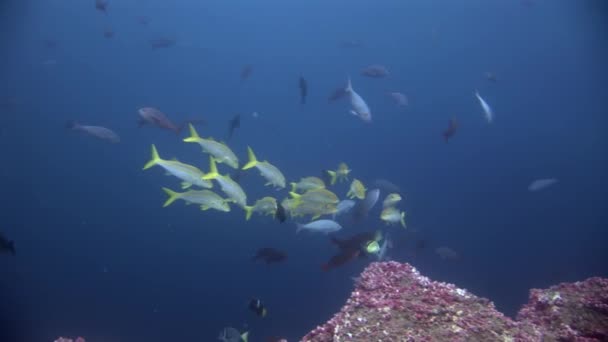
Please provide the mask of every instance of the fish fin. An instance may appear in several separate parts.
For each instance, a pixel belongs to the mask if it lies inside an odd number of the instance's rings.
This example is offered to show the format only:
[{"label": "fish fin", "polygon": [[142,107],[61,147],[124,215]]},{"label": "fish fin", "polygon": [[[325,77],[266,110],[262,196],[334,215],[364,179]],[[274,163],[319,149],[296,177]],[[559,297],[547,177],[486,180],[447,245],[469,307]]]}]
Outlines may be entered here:
[{"label": "fish fin", "polygon": [[258,163],[258,162],[255,155],[253,151],[249,146],[248,149],[248,154],[249,162],[241,169],[246,170],[255,167]]},{"label": "fish fin", "polygon": [[337,173],[334,171],[328,170],[327,172],[330,176],[331,177],[330,181],[330,185],[334,185],[336,183],[337,177]]},{"label": "fish fin", "polygon": [[347,84],[344,90],[348,93],[353,91],[352,84],[350,76],[348,76],[347,80]]},{"label": "fish fin", "polygon": [[180,193],[178,193],[170,189],[162,187],[163,191],[170,197],[164,202],[163,207],[167,207],[180,197]]},{"label": "fish fin", "polygon": [[181,184],[181,188],[184,189],[190,189],[188,188],[192,187],[192,183],[186,182],[182,182]]},{"label": "fish fin", "polygon": [[247,332],[249,331],[245,332],[240,336],[242,341],[244,342],[248,342],[248,338],[249,332]]},{"label": "fish fin", "polygon": [[403,227],[406,228],[405,219],[405,212],[401,212],[400,222]]},{"label": "fish fin", "polygon": [[193,125],[190,123],[188,123],[189,130],[190,134],[190,137],[183,139],[184,142],[196,142],[201,139]]},{"label": "fish fin", "polygon": [[300,199],[302,195],[298,194],[294,192],[289,192],[289,194],[292,198],[298,200],[296,199]]},{"label": "fish fin", "polygon": [[301,230],[305,229],[303,224],[297,223],[296,224],[297,228],[296,229],[296,234],[300,232]]},{"label": "fish fin", "polygon": [[350,110],[350,113],[355,116],[359,116],[359,115],[356,111],[352,110]]},{"label": "fish fin", "polygon": [[217,166],[215,160],[212,156],[209,157],[210,161],[210,172],[206,174],[205,173],[202,177],[203,180],[207,180],[216,179],[219,175],[217,168]]},{"label": "fish fin", "polygon": [[243,209],[245,210],[246,216],[246,220],[248,221],[250,219],[253,212],[253,207],[251,206],[245,206]]},{"label": "fish fin", "polygon": [[152,144],[151,147],[151,159],[148,163],[147,162],[143,168],[143,170],[149,169],[150,168],[162,161],[154,144]]}]

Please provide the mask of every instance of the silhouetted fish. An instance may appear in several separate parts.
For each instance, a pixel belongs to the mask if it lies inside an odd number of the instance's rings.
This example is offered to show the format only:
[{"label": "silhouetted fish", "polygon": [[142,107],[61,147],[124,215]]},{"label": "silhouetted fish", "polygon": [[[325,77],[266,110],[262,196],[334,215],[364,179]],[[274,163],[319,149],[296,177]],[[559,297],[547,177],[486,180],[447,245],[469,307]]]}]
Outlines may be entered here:
[{"label": "silhouetted fish", "polygon": [[456,132],[458,128],[458,122],[454,119],[450,119],[449,124],[448,122],[448,127],[447,129],[443,131],[442,136],[443,136],[446,143],[447,143],[449,139],[453,137]]},{"label": "silhouetted fish", "polygon": [[96,126],[82,125],[74,121],[71,121],[66,124],[67,128],[72,130],[79,131],[83,132],[87,134],[95,137],[112,143],[116,143],[120,142],[120,137],[116,133],[109,129],[101,126]]},{"label": "silhouetted fish", "polygon": [[4,253],[7,252],[14,256],[16,253],[14,242],[15,241],[8,240],[1,232],[0,234],[0,253]]},{"label": "silhouetted fish", "polygon": [[282,204],[277,202],[277,210],[275,216],[280,223],[281,223],[285,222],[287,218],[287,214],[285,208],[281,205]]},{"label": "silhouetted fish", "polygon": [[270,247],[266,247],[258,250],[252,258],[253,261],[262,260],[267,264],[283,262],[287,259],[287,254],[279,250]]},{"label": "silhouetted fish", "polygon": [[386,77],[390,74],[389,73],[388,69],[384,66],[375,64],[376,65],[370,65],[362,69],[361,71],[361,75],[373,78],[382,78]]},{"label": "silhouetted fish", "polygon": [[228,136],[227,140],[230,140],[234,133],[235,129],[240,127],[240,114],[238,114],[230,120],[229,121],[229,127]]},{"label": "silhouetted fish", "polygon": [[308,87],[307,82],[303,77],[300,77],[299,82],[300,94],[301,100],[301,104],[305,104],[308,91]]},{"label": "silhouetted fish", "polygon": [[95,8],[105,14],[107,14],[107,12],[108,2],[105,0],[95,0]]},{"label": "silhouetted fish", "polygon": [[375,233],[364,232],[347,239],[339,239],[331,236],[331,242],[337,246],[341,250],[337,255],[332,256],[328,262],[322,265],[322,270],[325,271],[341,266],[359,257],[364,257],[366,254],[363,249],[369,241],[375,240]]}]

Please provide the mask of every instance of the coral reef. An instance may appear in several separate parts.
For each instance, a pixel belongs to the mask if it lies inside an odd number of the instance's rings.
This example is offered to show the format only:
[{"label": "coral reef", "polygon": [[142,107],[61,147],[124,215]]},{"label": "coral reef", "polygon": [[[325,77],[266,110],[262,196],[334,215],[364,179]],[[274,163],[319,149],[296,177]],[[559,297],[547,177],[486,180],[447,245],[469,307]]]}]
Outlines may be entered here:
[{"label": "coral reef", "polygon": [[474,295],[451,284],[432,281],[421,275],[412,265],[395,262],[371,263],[357,280],[355,287],[345,306],[327,322],[308,333],[301,341],[308,342],[369,341],[561,341],[608,341],[608,279],[593,278],[573,284],[561,284],[546,290],[531,290],[529,303],[522,308],[515,321],[496,310],[492,302]]}]

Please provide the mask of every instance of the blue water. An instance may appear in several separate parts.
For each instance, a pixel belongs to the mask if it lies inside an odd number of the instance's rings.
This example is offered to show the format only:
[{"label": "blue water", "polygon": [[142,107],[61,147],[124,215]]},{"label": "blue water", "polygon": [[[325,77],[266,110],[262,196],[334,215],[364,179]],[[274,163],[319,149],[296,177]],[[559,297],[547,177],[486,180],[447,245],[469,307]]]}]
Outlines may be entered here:
[{"label": "blue water", "polygon": [[[172,133],[151,127],[137,128],[137,108],[155,106],[177,121],[203,117],[209,124],[199,127],[201,135],[225,138],[228,120],[240,112],[243,121],[229,144],[244,162],[248,145],[253,147],[260,160],[269,159],[292,181],[347,162],[355,176],[367,184],[378,177],[389,180],[404,189],[409,232],[397,227],[385,228],[374,213],[364,223],[345,227],[339,237],[381,228],[392,233],[396,246],[389,252],[392,259],[411,263],[433,279],[451,282],[494,301],[497,307],[512,317],[527,299],[527,289],[608,274],[608,197],[608,122],[605,99],[608,92],[608,8],[604,1],[532,1],[529,7],[517,1],[299,1],[110,1],[107,15],[95,10],[93,1],[4,1],[0,3],[0,73],[1,231],[16,242],[18,256],[0,255],[0,303],[1,341],[49,341],[60,335],[83,336],[92,341],[214,341],[222,327],[249,328],[251,341],[263,341],[271,335],[295,340],[339,310],[352,288],[352,280],[370,260],[362,259],[324,274],[319,266],[336,252],[324,235],[296,234],[293,220],[283,224],[259,215],[246,223],[242,210],[233,206],[232,213],[203,212],[179,202],[164,210],[162,185],[177,189],[180,184],[157,168],[143,172],[153,142],[163,157],[176,157],[206,170],[209,163],[198,147],[184,143]],[[348,113],[347,101],[327,104],[327,95],[348,77],[372,109],[374,123],[367,125]],[[122,136],[117,146],[63,128],[68,120],[109,127]],[[269,189],[256,171],[248,171],[241,182],[251,201],[266,195],[282,198],[287,194]],[[269,267],[249,261],[256,249],[268,246],[288,251],[288,262]],[[382,80],[364,78],[358,71],[372,63],[386,64],[392,75]],[[488,125],[472,92],[477,89],[494,108],[496,120]],[[559,183],[535,194],[526,190],[532,179],[558,177]],[[251,297],[263,299],[270,314],[261,320],[246,309]],[[176,37],[176,46],[152,51],[147,41],[162,36]],[[386,91],[403,91],[411,103],[402,111],[387,98]],[[309,83],[308,104],[300,106],[297,82],[301,74]],[[461,125],[447,145],[440,136],[453,116]],[[441,260],[433,250],[446,245],[459,253],[459,260]],[[250,79],[240,83],[239,72],[246,63],[255,66]],[[362,48],[340,48],[341,41],[361,40]],[[486,71],[496,72],[496,84],[483,78]],[[115,30],[112,40],[102,36],[106,27]],[[137,16],[149,17],[149,26],[139,25]],[[344,184],[334,190],[343,197],[347,189]],[[54,40],[56,47],[45,47],[44,40]],[[427,248],[412,247],[422,239]]]}]

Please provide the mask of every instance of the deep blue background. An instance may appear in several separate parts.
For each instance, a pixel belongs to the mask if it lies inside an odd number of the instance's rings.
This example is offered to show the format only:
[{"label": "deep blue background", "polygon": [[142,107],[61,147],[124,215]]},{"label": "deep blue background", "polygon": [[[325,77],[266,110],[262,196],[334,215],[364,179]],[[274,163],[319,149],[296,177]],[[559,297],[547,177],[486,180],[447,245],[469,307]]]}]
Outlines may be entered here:
[{"label": "deep blue background", "polygon": [[[363,260],[324,274],[318,266],[335,252],[325,236],[294,233],[294,223],[281,224],[259,215],[247,223],[238,207],[230,213],[202,212],[179,203],[163,210],[161,186],[178,187],[178,182],[158,170],[140,170],[149,157],[149,144],[156,143],[163,158],[175,157],[207,169],[207,157],[194,145],[185,144],[170,132],[136,126],[136,109],[145,106],[158,107],[177,121],[201,116],[209,121],[200,134],[223,138],[228,121],[236,112],[243,115],[242,126],[230,144],[243,163],[247,144],[252,146],[260,159],[269,159],[292,181],[346,161],[357,177],[368,183],[377,178],[389,179],[405,190],[410,234],[393,227],[396,246],[390,253],[395,260],[410,262],[433,279],[452,282],[496,303],[497,307],[512,316],[527,299],[527,289],[607,274],[608,171],[606,99],[608,94],[607,8],[604,1],[534,1],[530,7],[508,0],[444,1],[413,0],[349,1],[111,1],[107,17],[94,9],[93,0],[1,1],[0,5],[0,147],[1,231],[17,242],[18,257],[0,257],[0,316],[7,341],[45,341],[64,334],[111,341],[214,340],[223,326],[250,327],[252,341],[263,341],[266,336],[279,335],[295,340],[338,310],[352,289],[352,279],[366,266]],[[355,88],[373,108],[374,124],[366,125],[349,114],[346,102],[327,104],[326,97],[351,74]],[[122,143],[113,145],[64,129],[67,120],[110,127],[121,135]],[[289,262],[273,267],[252,264],[248,258],[258,247],[271,246],[289,251]],[[242,180],[251,201],[264,195],[284,196],[260,185],[264,182],[254,170]],[[384,81],[359,77],[359,69],[374,62],[386,65],[392,74]],[[472,93],[477,88],[496,111],[495,121],[488,126]],[[269,308],[269,316],[261,321],[245,309],[251,296],[262,298]],[[560,183],[537,194],[526,191],[532,179],[558,177]],[[176,47],[152,51],[147,41],[164,35],[177,37]],[[453,116],[462,124],[454,139],[446,145],[439,135]],[[407,93],[411,103],[405,111],[396,108],[386,95],[387,90]],[[296,82],[301,74],[309,81],[309,102],[300,107]],[[458,261],[443,261],[432,251],[439,246],[450,246],[462,256]],[[345,227],[342,235],[384,226],[372,218],[359,226]],[[238,74],[245,63],[254,65],[252,78],[241,84]],[[346,40],[362,40],[364,48],[345,49],[338,46]],[[483,78],[484,71],[495,71],[500,81],[492,84]],[[410,247],[422,238],[429,246],[417,252]],[[103,29],[110,27],[117,33],[113,39],[104,39]],[[137,24],[138,15],[151,19],[148,28]],[[52,39],[58,46],[48,49],[42,41]]]}]

